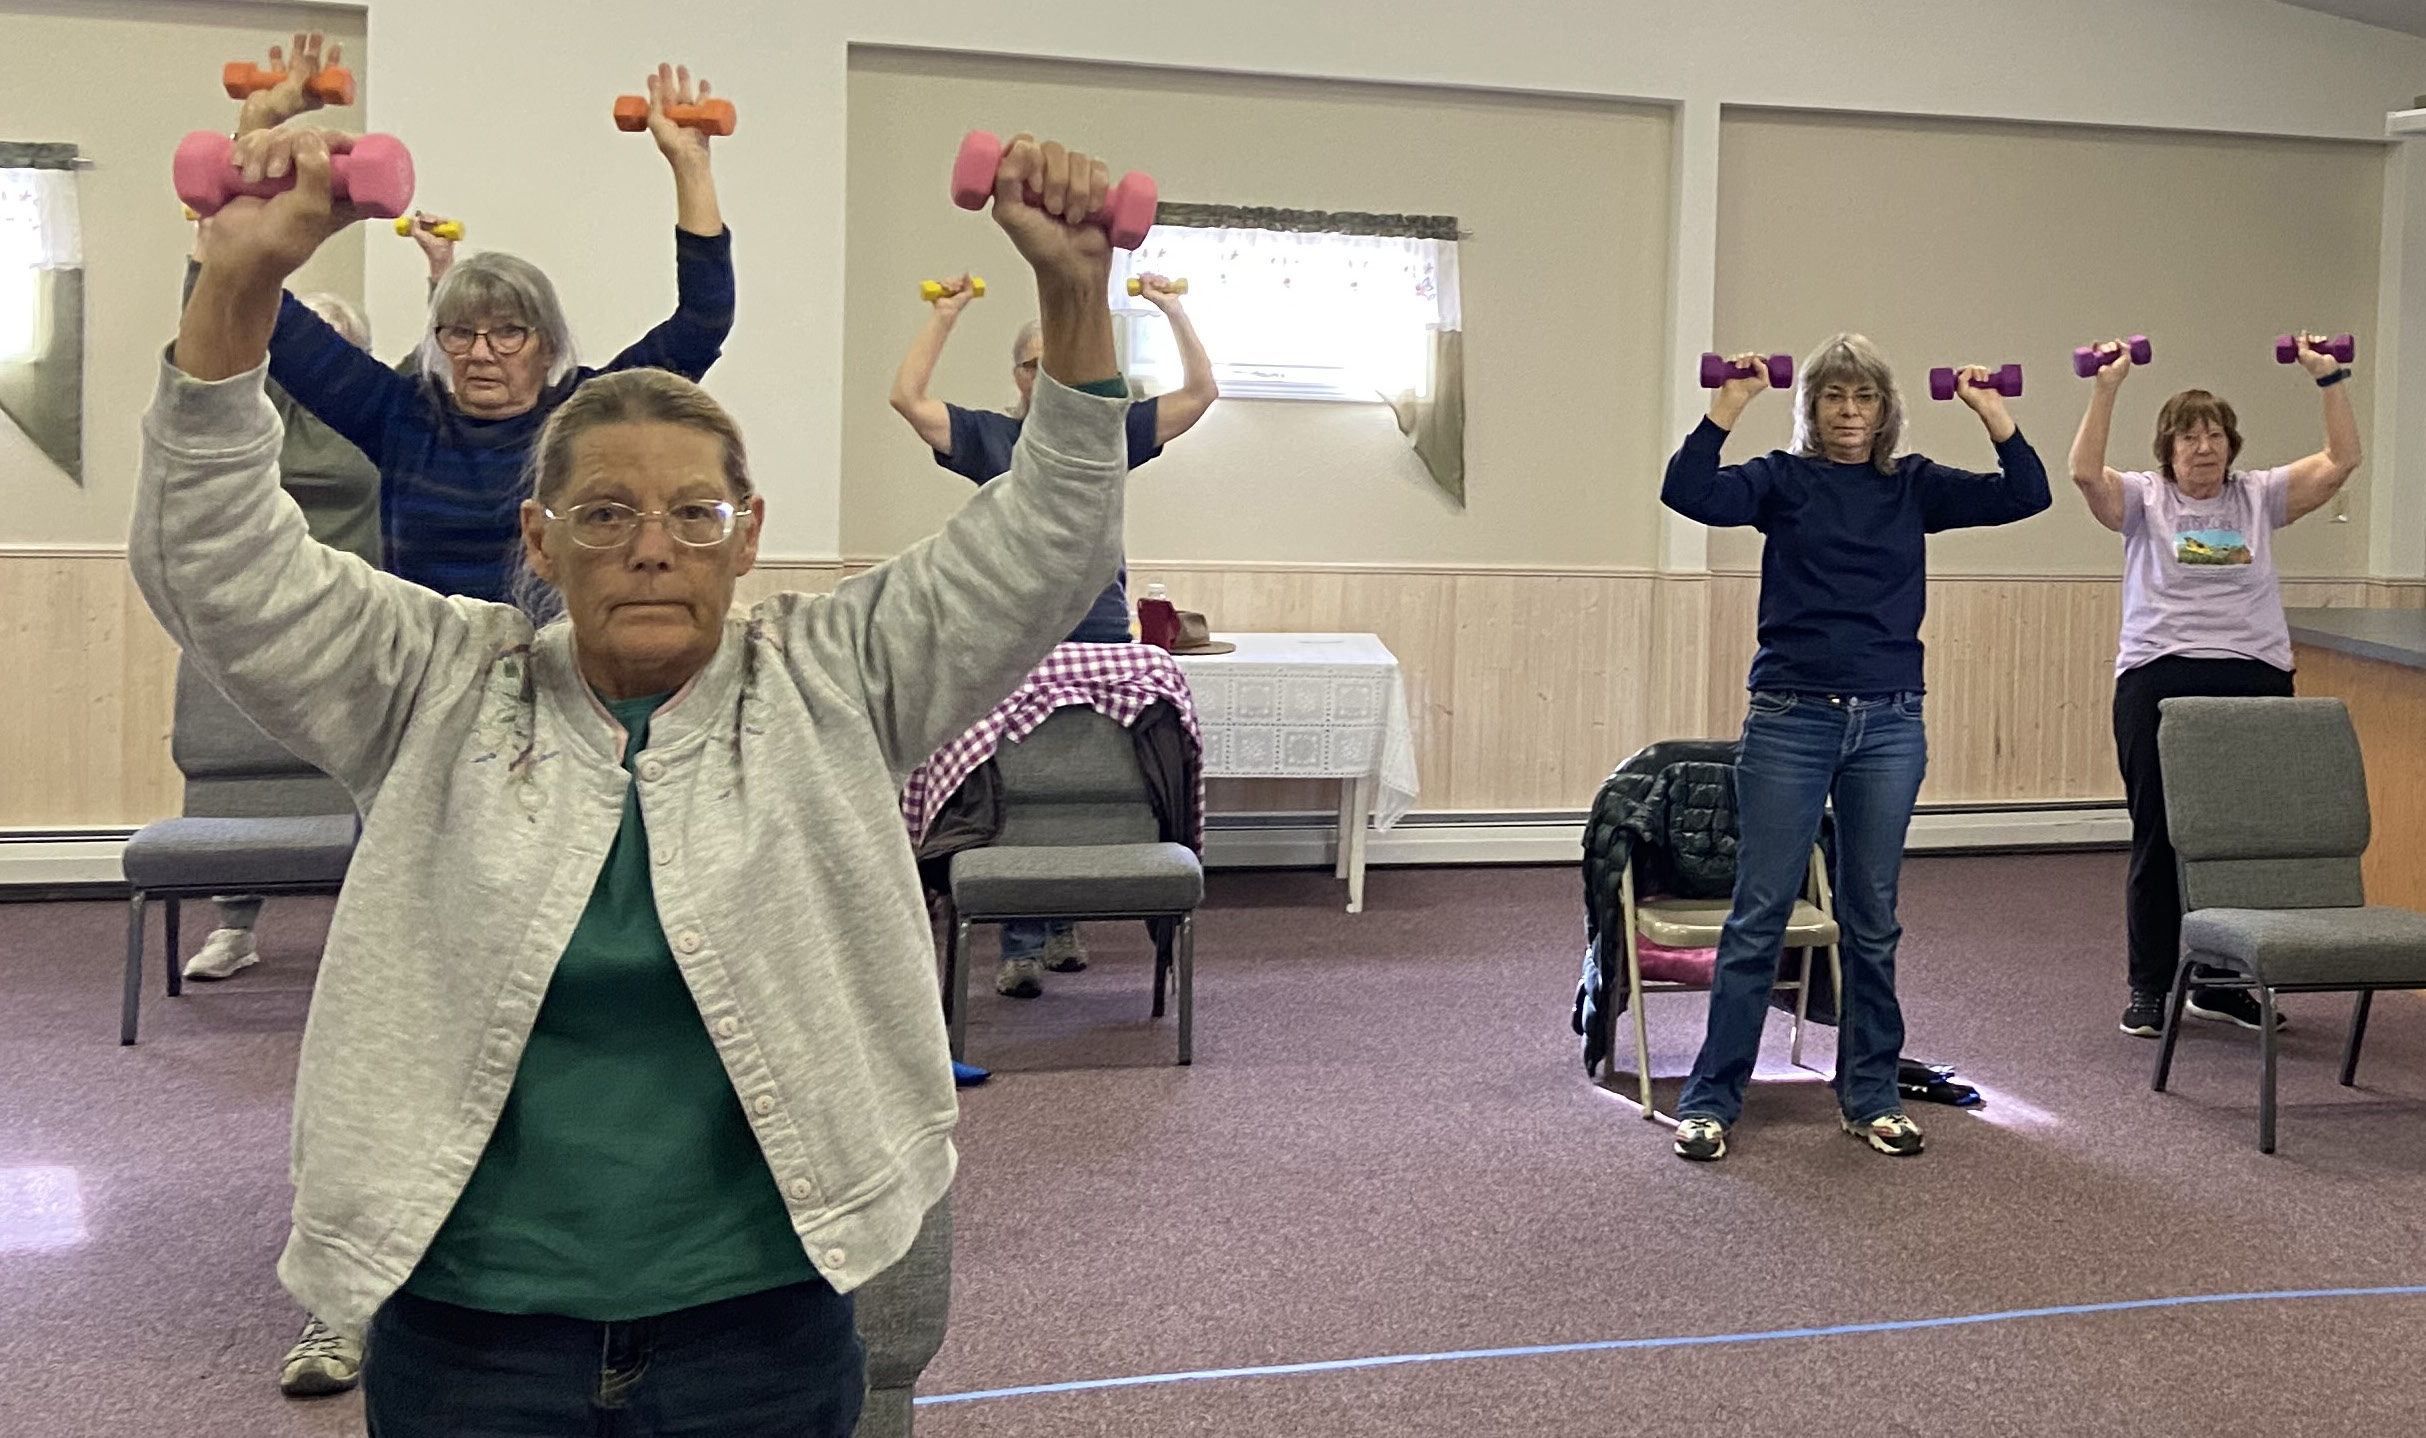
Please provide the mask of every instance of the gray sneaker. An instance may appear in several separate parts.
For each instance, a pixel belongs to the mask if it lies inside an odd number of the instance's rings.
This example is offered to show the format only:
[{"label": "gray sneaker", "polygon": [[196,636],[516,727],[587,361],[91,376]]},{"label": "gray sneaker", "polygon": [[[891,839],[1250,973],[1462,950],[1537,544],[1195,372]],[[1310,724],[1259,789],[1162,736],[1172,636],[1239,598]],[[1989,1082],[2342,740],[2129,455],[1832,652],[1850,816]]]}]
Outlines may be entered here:
[{"label": "gray sneaker", "polygon": [[1692,1117],[1681,1120],[1675,1131],[1673,1150],[1679,1157],[1698,1162],[1709,1162],[1723,1159],[1727,1151],[1726,1139],[1727,1127],[1714,1119],[1703,1117]]},{"label": "gray sneaker", "polygon": [[1057,973],[1071,973],[1083,971],[1088,967],[1088,953],[1074,926],[1066,930],[1056,929],[1049,932],[1041,957],[1043,969]]},{"label": "gray sneaker", "polygon": [[280,1383],[281,1392],[291,1397],[324,1396],[346,1392],[358,1386],[363,1350],[360,1342],[338,1333],[316,1317],[308,1315],[300,1335],[283,1360]]},{"label": "gray sneaker", "polygon": [[1036,957],[1007,958],[1000,961],[996,982],[997,992],[1005,996],[1020,999],[1034,999],[1042,994],[1041,965]]},{"label": "gray sneaker", "polygon": [[209,935],[203,947],[184,964],[183,975],[187,979],[218,980],[227,978],[258,961],[256,938],[252,930],[245,928],[219,928]]}]

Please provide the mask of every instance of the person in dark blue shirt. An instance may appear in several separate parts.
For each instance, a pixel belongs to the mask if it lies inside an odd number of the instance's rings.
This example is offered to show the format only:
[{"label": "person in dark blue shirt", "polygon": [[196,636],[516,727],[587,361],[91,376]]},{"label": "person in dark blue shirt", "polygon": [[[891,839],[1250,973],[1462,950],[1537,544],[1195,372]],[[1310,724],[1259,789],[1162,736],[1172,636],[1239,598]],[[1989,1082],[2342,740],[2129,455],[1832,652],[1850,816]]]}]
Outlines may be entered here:
[{"label": "person in dark blue shirt", "polygon": [[[455,263],[433,289],[417,374],[399,374],[357,349],[291,295],[283,302],[270,347],[270,376],[313,415],[369,456],[379,470],[384,569],[440,592],[508,603],[516,600],[526,465],[547,419],[580,384],[596,374],[637,367],[663,368],[699,381],[716,360],[733,323],[735,296],[729,232],[722,221],[704,132],[675,125],[664,110],[707,97],[708,82],[664,64],[648,79],[649,129],[672,171],[677,207],[675,312],[599,369],[581,366],[554,286],[537,266],[511,255],[489,251]],[[299,63],[287,83],[249,103],[240,129],[265,128],[319,104],[295,78],[309,72]]]},{"label": "person in dark blue shirt", "polygon": [[1668,464],[1661,499],[1670,509],[1707,525],[1753,525],[1765,535],[1755,661],[1735,778],[1741,833],[1731,911],[1721,934],[1706,1036],[1677,1109],[1676,1153],[1692,1160],[1722,1159],[1754,1067],[1786,925],[1827,807],[1833,800],[1837,849],[1835,890],[1842,982],[1836,1088],[1844,1128],[1884,1154],[1918,1155],[1924,1136],[1902,1110],[1895,1080],[1904,1031],[1894,984],[1897,891],[1904,840],[1926,766],[1920,626],[1926,599],[1926,535],[1947,529],[2012,523],[2050,508],[2048,474],[1979,366],[1963,369],[1957,393],[1985,425],[2000,468],[1978,474],[1899,454],[1904,406],[1884,356],[1862,335],[1837,335],[1802,364],[1792,448],[1722,468],[1721,447],[1740,414],[1768,384],[1758,356],[1737,357],[1747,374],[1718,390],[1709,413]]},{"label": "person in dark blue shirt", "polygon": [[[976,293],[970,277],[942,282],[943,292],[898,370],[889,401],[933,451],[937,464],[981,485],[1008,471],[1044,347],[1036,323],[1025,324],[1013,342],[1012,358],[1019,403],[1011,413],[970,409],[931,398],[926,392],[935,367],[963,308]],[[1165,313],[1182,358],[1184,383],[1178,391],[1137,401],[1128,412],[1129,461],[1132,471],[1160,454],[1164,445],[1193,427],[1219,395],[1211,363],[1169,280],[1159,274],[1139,275],[1139,295]],[[1011,997],[1032,998],[1042,994],[1041,971],[1076,972],[1087,965],[1074,923],[1030,921],[1002,925],[997,990]],[[1125,562],[1067,643],[1127,643],[1132,641]]]}]

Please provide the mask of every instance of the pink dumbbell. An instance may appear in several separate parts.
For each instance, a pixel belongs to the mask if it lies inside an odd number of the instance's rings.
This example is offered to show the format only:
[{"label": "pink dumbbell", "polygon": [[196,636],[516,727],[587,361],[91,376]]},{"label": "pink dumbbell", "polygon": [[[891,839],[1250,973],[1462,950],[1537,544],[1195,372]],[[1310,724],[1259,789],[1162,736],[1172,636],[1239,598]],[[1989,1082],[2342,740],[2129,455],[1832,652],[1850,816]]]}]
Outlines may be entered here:
[{"label": "pink dumbbell", "polygon": [[[1106,229],[1114,246],[1134,251],[1154,224],[1159,195],[1152,177],[1134,170],[1123,175],[1106,197],[1103,208],[1089,218],[1088,223]],[[991,199],[1004,148],[1002,140],[987,131],[971,131],[962,139],[950,179],[953,203],[964,209],[979,210]],[[1026,197],[1029,204],[1039,204],[1040,196],[1031,187]]]},{"label": "pink dumbbell", "polygon": [[[1993,390],[2006,397],[2018,397],[2023,391],[2023,368],[2017,363],[2006,365],[1991,374],[1985,383],[1974,387]],[[1953,399],[1957,392],[1957,370],[1950,367],[1937,367],[1930,372],[1930,390],[1933,399],[1941,401]]]},{"label": "pink dumbbell", "polygon": [[2086,378],[2109,365],[2122,353],[2127,352],[2135,365],[2149,363],[2152,358],[2152,347],[2147,335],[2135,335],[2125,342],[2125,350],[2107,351],[2096,345],[2076,347],[2073,353],[2073,366],[2077,376]]},{"label": "pink dumbbell", "polygon": [[[2343,333],[2313,346],[2320,352],[2342,363],[2349,363],[2355,356],[2355,340],[2353,334]],[[2279,364],[2295,363],[2298,357],[2298,341],[2296,336],[2284,335],[2275,340],[2275,356]]]},{"label": "pink dumbbell", "polygon": [[[1718,389],[1731,380],[1747,376],[1754,372],[1753,368],[1736,366],[1729,358],[1713,352],[1705,352],[1701,358],[1699,376],[1701,388]],[[1792,357],[1785,354],[1774,354],[1767,357],[1765,363],[1771,388],[1786,389],[1794,383],[1794,364]]]},{"label": "pink dumbbell", "polygon": [[[355,138],[348,150],[331,156],[331,186],[333,199],[358,206],[373,218],[392,219],[409,212],[415,187],[414,165],[404,143],[390,135],[368,134]],[[240,195],[269,199],[293,189],[294,174],[247,184],[233,162],[233,139],[224,132],[196,131],[185,137],[175,152],[172,175],[179,198],[198,215],[206,218]]]}]

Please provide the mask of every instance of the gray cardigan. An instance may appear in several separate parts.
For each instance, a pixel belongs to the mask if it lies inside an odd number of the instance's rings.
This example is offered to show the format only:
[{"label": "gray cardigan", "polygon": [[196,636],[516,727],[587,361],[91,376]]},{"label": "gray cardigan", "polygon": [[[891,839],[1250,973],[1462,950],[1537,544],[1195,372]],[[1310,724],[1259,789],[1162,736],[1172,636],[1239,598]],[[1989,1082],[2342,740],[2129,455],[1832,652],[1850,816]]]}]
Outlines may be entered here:
[{"label": "gray cardigan", "polygon": [[953,1176],[955,1115],[929,923],[896,798],[903,777],[1007,694],[1083,615],[1118,567],[1126,405],[1042,381],[1011,475],[979,492],[939,533],[824,596],[784,593],[733,613],[710,665],[658,712],[632,777],[618,765],[623,733],[577,672],[565,622],[537,632],[515,608],[432,593],[309,540],[301,514],[277,489],[280,429],[263,391],[264,371],[206,384],[167,367],[148,415],[129,562],[153,613],[198,666],[265,730],[349,788],[366,824],[327,942],[300,1054],[291,1167],[297,1199],[279,1274],[304,1306],[354,1334],[411,1272],[470,1177],[509,1091],[534,1016],[615,835],[626,785],[639,784],[660,919],[812,1262],[845,1292],[898,1259]]}]

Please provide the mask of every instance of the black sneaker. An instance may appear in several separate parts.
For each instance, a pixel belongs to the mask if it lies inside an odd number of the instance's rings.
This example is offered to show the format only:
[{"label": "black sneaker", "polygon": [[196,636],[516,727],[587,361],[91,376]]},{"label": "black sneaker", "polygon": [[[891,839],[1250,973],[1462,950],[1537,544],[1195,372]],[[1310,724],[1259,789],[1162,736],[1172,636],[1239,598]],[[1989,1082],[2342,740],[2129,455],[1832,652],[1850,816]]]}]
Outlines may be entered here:
[{"label": "black sneaker", "polygon": [[[2213,1021],[2227,1022],[2252,1032],[2261,1029],[2262,1007],[2252,990],[2240,988],[2192,988],[2185,1011],[2192,1016]],[[2277,1009],[2274,1028],[2279,1032],[2287,1027],[2287,1018]]]},{"label": "black sneaker", "polygon": [[1890,1112],[1860,1123],[1841,1117],[1843,1131],[1864,1141],[1877,1152],[1891,1156],[1915,1156],[1924,1151],[1924,1137],[1917,1124],[1902,1112]]},{"label": "black sneaker", "polygon": [[2130,1035],[2153,1038],[2161,1036],[2165,1018],[2165,995],[2148,991],[2133,990],[2120,1023],[2121,1031]]},{"label": "black sneaker", "polygon": [[1726,1156],[1726,1126],[1714,1119],[1696,1117],[1683,1119],[1675,1131],[1674,1151],[1678,1157],[1700,1162],[1718,1161]]}]

